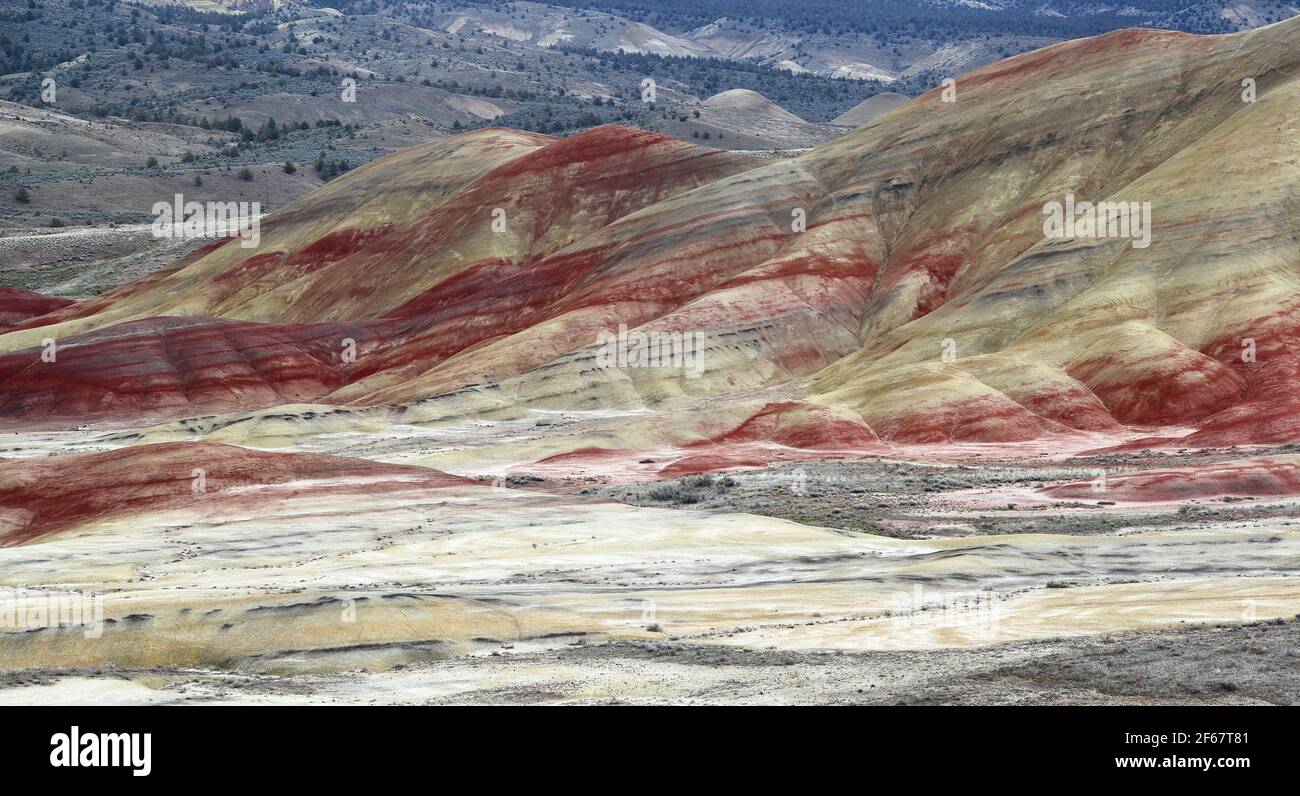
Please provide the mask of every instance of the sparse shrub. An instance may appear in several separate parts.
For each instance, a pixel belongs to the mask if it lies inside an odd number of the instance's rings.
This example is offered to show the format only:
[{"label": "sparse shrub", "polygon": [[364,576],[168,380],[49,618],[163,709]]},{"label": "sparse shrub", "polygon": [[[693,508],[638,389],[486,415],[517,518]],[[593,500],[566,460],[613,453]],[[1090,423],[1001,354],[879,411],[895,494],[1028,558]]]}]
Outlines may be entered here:
[{"label": "sparse shrub", "polygon": [[701,502],[707,497],[705,493],[714,488],[723,489],[712,475],[706,474],[696,474],[684,477],[678,481],[661,484],[650,489],[647,495],[650,499],[660,502],[669,502],[681,504],[695,504]]},{"label": "sparse shrub", "polygon": [[647,494],[650,499],[662,502],[678,502],[685,493],[680,484],[674,483],[667,483],[652,488]]},{"label": "sparse shrub", "polygon": [[709,488],[713,486],[715,481],[714,476],[707,474],[696,474],[687,476],[681,480],[682,485],[688,489],[695,490]]},{"label": "sparse shrub", "polygon": [[679,492],[675,484],[662,484],[650,488],[646,494],[650,499],[658,501],[665,501],[673,499]]}]

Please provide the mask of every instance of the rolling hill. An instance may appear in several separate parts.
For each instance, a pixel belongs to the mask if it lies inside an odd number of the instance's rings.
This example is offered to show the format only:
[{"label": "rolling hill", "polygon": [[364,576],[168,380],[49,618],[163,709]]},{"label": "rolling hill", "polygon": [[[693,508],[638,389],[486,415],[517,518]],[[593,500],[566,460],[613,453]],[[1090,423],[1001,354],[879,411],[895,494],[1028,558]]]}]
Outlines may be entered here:
[{"label": "rolling hill", "polygon": [[[1296,21],[1218,39],[1136,29],[1058,45],[969,73],[958,82],[955,103],[938,89],[874,123],[795,159],[765,164],[613,125],[563,139],[491,129],[404,151],[363,168],[267,218],[258,251],[220,244],[140,282],[27,322],[3,335],[3,407],[10,423],[99,415],[120,420],[142,410],[169,415],[306,400],[355,405],[443,404],[474,413],[532,406],[668,408],[708,396],[722,407],[753,404],[754,390],[775,390],[800,402],[793,416],[828,411],[861,425],[857,438],[923,442],[1021,440],[1084,431],[1169,428],[1220,444],[1292,440],[1298,405],[1276,400],[1294,385],[1291,247],[1295,167],[1289,157]],[[598,334],[622,325],[643,331],[702,331],[708,341],[703,375],[593,367]],[[1044,239],[1042,208],[1066,196],[1154,203],[1150,248],[1113,238]],[[158,375],[139,378],[155,359],[108,356],[139,334],[162,345]],[[253,382],[215,394],[189,388],[237,365]],[[68,353],[56,363],[32,368],[40,341],[54,336]],[[1241,76],[1259,75],[1258,102],[1242,102]],[[359,346],[355,363],[337,360],[344,336]],[[673,442],[698,440],[710,424],[696,422]],[[750,95],[720,105],[769,107]],[[1255,360],[1240,357],[1244,339],[1255,340]],[[1225,145],[1234,138],[1255,142],[1246,150]],[[221,347],[199,344],[217,331]]]},{"label": "rolling hill", "polygon": [[[731,682],[756,679],[764,692],[812,679],[806,654],[845,653],[852,691],[862,693],[874,651],[930,677],[880,691],[950,702],[954,670],[986,683],[988,665],[1087,651],[1087,671],[1037,675],[1034,691],[978,691],[993,701],[1288,701],[1296,681],[1282,678],[1300,599],[1295,499],[1300,490],[1300,283],[1300,47],[1300,19],[1221,37],[1132,28],[1054,45],[973,70],[798,156],[773,159],[613,123],[563,137],[491,126],[403,148],[350,170],[261,218],[258,243],[216,239],[110,291],[76,301],[0,290],[0,589],[23,600],[71,589],[98,599],[101,638],[88,644],[82,628],[44,625],[0,631],[0,666],[41,672],[38,685],[7,679],[0,690],[109,684],[146,700],[324,699],[642,701],[770,699]],[[1214,634],[1185,668],[1135,681],[1117,633],[1145,634],[1144,651]],[[756,124],[800,125],[757,93],[726,93],[699,110]],[[774,660],[705,692],[699,682],[730,654]],[[1254,675],[1223,664],[1269,632]],[[645,656],[613,664],[633,644]]]},{"label": "rolling hill", "polygon": [[888,112],[910,100],[906,95],[890,92],[886,92],[867,99],[832,120],[831,124],[853,127],[858,127]]}]

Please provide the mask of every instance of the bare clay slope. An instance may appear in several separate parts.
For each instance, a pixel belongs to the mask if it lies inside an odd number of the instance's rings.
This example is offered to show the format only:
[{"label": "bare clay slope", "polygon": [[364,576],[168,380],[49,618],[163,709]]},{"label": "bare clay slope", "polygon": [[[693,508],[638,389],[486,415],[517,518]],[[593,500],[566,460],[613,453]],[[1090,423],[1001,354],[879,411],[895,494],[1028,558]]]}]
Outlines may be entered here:
[{"label": "bare clay slope", "polygon": [[[913,440],[1029,438],[1067,427],[1093,429],[1116,423],[1158,426],[1202,425],[1202,436],[1231,424],[1235,411],[1248,406],[1258,422],[1230,438],[1240,442],[1297,438],[1297,404],[1273,405],[1264,423],[1260,404],[1294,380],[1297,233],[1296,48],[1300,27],[1295,21],[1233,36],[1201,37],[1158,31],[1125,31],[1048,48],[977,71],[958,81],[958,102],[944,104],[938,91],[810,157],[820,175],[853,174],[836,185],[838,214],[858,208],[873,221],[862,233],[880,239],[891,251],[859,329],[863,348],[819,375],[813,389],[829,402],[854,405],[882,436]],[[1146,249],[1118,239],[1044,239],[1042,206],[1070,192],[1080,199],[1152,202],[1152,240]],[[1242,102],[1242,79],[1258,79],[1258,102]],[[1259,354],[1252,364],[1239,357],[1245,338],[1254,340]],[[946,340],[957,359],[941,361]]]},{"label": "bare clay slope", "polygon": [[[953,103],[936,90],[798,159],[764,164],[646,133],[609,126],[563,140],[503,130],[481,131],[379,160],[305,198],[269,220],[259,250],[227,244],[117,293],[56,311],[0,337],[0,405],[10,418],[130,414],[160,407],[179,415],[211,408],[170,383],[219,378],[225,363],[257,360],[257,329],[221,335],[238,354],[197,361],[162,315],[286,325],[275,339],[316,374],[282,397],[368,406],[421,403],[458,415],[525,407],[584,409],[709,408],[657,433],[681,444],[725,438],[749,416],[793,416],[801,445],[825,449],[819,417],[833,417],[836,439],[858,449],[878,438],[896,442],[1008,441],[1122,426],[1199,428],[1187,441],[1214,443],[1300,439],[1295,343],[1297,134],[1300,20],[1251,32],[1217,37],[1133,29],[1058,45],[980,69],[958,79]],[[1152,245],[1138,249],[1123,239],[1044,239],[1042,207],[1071,193],[1086,201],[1118,199],[1152,203]],[[621,324],[639,330],[704,332],[706,369],[698,379],[670,369],[606,369],[596,366],[596,336]],[[142,382],[134,364],[89,355],[68,359],[100,366],[31,368],[41,340],[54,335],[74,347],[106,344],[106,337],[77,338],[127,321],[164,340],[169,369]],[[266,390],[222,396],[216,408],[235,409],[277,402]],[[603,441],[605,447],[636,448],[639,431],[631,424]],[[356,362],[330,359],[346,337],[359,343]],[[21,400],[38,377],[51,397],[37,405]],[[1242,79],[1258,82],[1258,102],[1242,102]],[[155,381],[172,394],[166,400],[137,394]],[[279,381],[273,363],[257,370],[275,393]],[[1247,337],[1257,352],[1253,363],[1238,356]]]}]

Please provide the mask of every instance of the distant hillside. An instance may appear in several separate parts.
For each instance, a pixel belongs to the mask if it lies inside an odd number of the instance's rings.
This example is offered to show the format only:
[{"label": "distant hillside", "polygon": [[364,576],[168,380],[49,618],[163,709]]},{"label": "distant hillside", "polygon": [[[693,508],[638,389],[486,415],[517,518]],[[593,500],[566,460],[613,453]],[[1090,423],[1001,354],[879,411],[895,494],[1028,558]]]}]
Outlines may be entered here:
[{"label": "distant hillside", "polygon": [[[1140,0],[1123,8],[1072,1],[991,0],[977,4],[955,0],[845,2],[841,0],[672,3],[661,0],[559,0],[549,3],[455,0],[435,6],[404,0],[192,0],[130,4],[113,0],[37,0],[0,6],[0,99],[50,115],[37,122],[11,115],[0,120],[0,227],[139,222],[159,191],[258,195],[273,207],[386,152],[471,129],[498,126],[563,136],[612,122],[733,149],[803,149],[857,124],[849,109],[883,92],[916,96],[950,75],[1097,29],[1140,24],[1213,32],[1265,24],[1295,11],[1289,3],[1249,0],[1177,4],[1163,0]],[[757,93],[799,118],[752,123],[736,108],[705,107],[706,99],[737,89]]]},{"label": "distant hillside", "polygon": [[[1202,33],[1225,33],[1280,21],[1300,11],[1300,6],[1279,0],[1205,0],[1188,4],[1174,0],[1140,0],[1120,6],[1072,0],[816,0],[794,3],[783,0],[711,0],[686,4],[671,0],[556,0],[547,4],[490,0],[458,0],[441,8],[429,19],[441,29],[453,32],[476,31],[542,47],[587,48],[598,51],[689,58],[714,58],[751,62],[796,73],[891,82],[924,75],[930,81],[1058,41],[1126,27],[1159,27]],[[347,3],[350,9],[368,9],[372,3]]]},{"label": "distant hillside", "polygon": [[832,125],[806,121],[760,93],[745,89],[733,89],[711,96],[693,108],[686,109],[662,126],[662,131],[679,138],[696,140],[714,146],[732,149],[807,149],[845,132]]},{"label": "distant hillside", "polygon": [[899,106],[908,102],[911,98],[905,95],[891,92],[887,92],[869,98],[832,120],[831,124],[853,127],[859,126],[890,111]]},{"label": "distant hillside", "polygon": [[669,29],[686,28],[724,18],[747,20],[759,27],[778,27],[794,33],[865,33],[869,35],[907,33],[922,36],[997,34],[1074,38],[1132,26],[1177,28],[1202,33],[1230,32],[1284,19],[1298,12],[1294,4],[1271,0],[1203,0],[1194,3],[1183,0],[1130,0],[1122,4],[1099,3],[1086,0],[836,0],[701,0],[685,4],[675,0],[553,0],[553,4],[572,8],[610,10]]}]

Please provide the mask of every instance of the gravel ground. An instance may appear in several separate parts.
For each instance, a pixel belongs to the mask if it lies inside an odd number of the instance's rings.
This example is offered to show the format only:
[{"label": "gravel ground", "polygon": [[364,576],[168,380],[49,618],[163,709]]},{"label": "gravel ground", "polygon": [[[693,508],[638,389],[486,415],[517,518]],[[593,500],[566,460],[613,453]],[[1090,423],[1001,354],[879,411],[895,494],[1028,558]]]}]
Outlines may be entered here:
[{"label": "gravel ground", "polygon": [[[579,493],[598,494],[637,506],[686,507],[778,517],[812,525],[903,538],[1033,533],[1103,534],[1142,529],[1205,527],[1212,523],[1300,518],[1300,504],[1288,501],[1258,501],[1253,498],[1232,498],[1171,504],[1117,505],[1100,495],[1098,501],[1055,500],[1034,491],[1050,484],[1092,479],[1100,468],[1110,475],[1139,470],[1211,463],[1243,455],[1224,451],[1192,454],[1087,457],[1066,464],[1008,461],[1002,466],[945,466],[884,460],[815,462],[715,475],[692,475],[671,481],[579,488]],[[546,480],[520,477],[520,487],[547,489]],[[1010,495],[1009,499],[995,500],[994,491]],[[1293,445],[1272,452],[1292,453]]]},{"label": "gravel ground", "polygon": [[1185,705],[1300,704],[1300,620],[1261,623],[1054,640],[963,649],[853,653],[803,653],[704,646],[667,642],[572,643],[551,650],[498,653],[403,665],[387,671],[281,676],[235,672],[162,670],[0,673],[0,703],[85,703],[105,699],[117,703],[273,703],[524,704],[588,703],[689,704],[990,704]]}]

